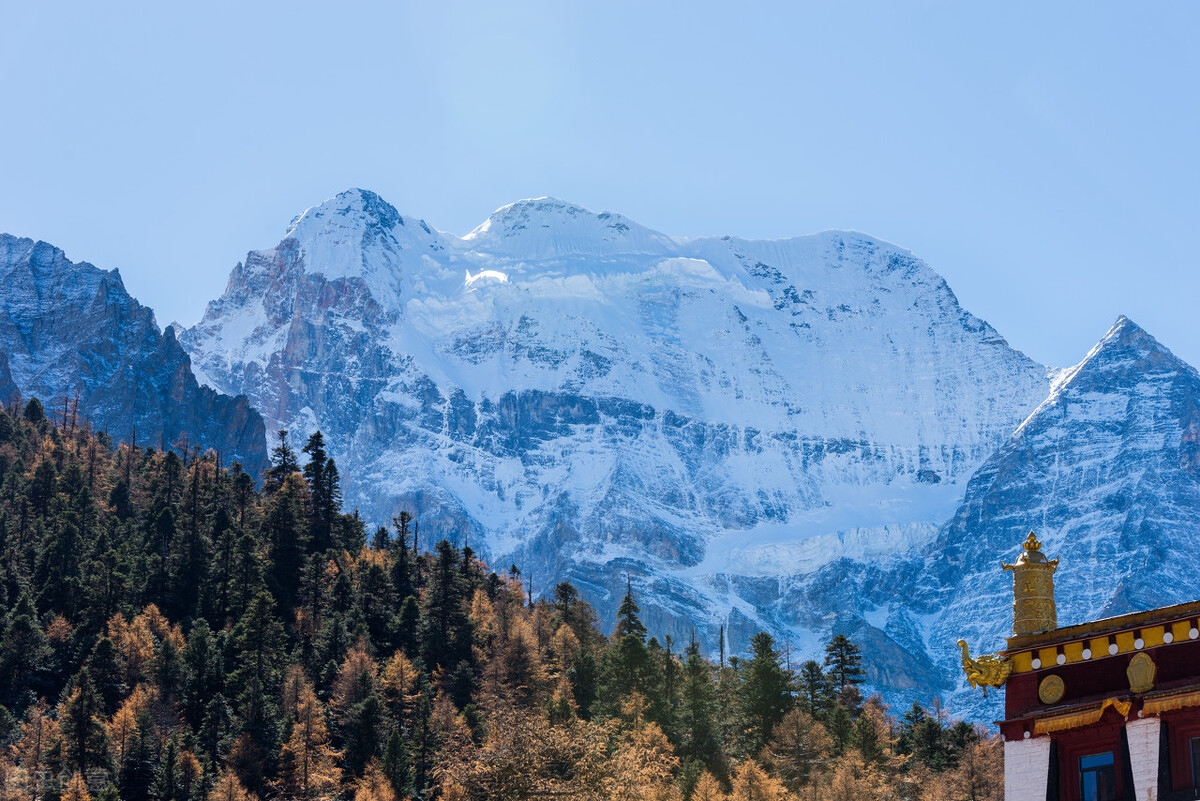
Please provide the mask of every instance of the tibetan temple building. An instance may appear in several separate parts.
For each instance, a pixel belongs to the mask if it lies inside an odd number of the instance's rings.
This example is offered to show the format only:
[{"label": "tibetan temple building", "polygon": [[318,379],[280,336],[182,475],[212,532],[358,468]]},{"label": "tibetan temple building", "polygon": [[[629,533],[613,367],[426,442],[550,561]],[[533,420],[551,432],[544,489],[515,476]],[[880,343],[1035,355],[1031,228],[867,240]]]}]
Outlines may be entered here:
[{"label": "tibetan temple building", "polygon": [[972,686],[1005,688],[1005,719],[997,722],[1004,740],[1005,798],[1009,801],[1169,801],[1200,798],[1200,601],[1058,628],[1052,581],[1058,561],[1046,559],[1034,534],[1030,533],[1015,564],[1002,566],[1014,574],[1014,633],[1003,652],[972,659],[962,640],[963,668]]}]

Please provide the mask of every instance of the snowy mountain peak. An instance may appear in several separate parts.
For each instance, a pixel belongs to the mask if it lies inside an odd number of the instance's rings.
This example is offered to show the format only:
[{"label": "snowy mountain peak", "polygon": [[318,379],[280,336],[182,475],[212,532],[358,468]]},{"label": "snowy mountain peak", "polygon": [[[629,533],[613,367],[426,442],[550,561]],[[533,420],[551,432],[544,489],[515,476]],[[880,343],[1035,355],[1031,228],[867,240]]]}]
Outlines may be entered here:
[{"label": "snowy mountain peak", "polygon": [[1132,348],[1145,353],[1154,351],[1179,361],[1170,351],[1147,332],[1128,317],[1121,314],[1109,330],[1085,357],[1084,362],[1092,360],[1098,355],[1106,351],[1111,353],[1115,350]]},{"label": "snowy mountain peak", "polygon": [[1055,384],[1052,394],[1043,405],[1052,404],[1062,393],[1090,387],[1102,391],[1106,388],[1136,377],[1141,373],[1152,371],[1159,375],[1195,371],[1128,317],[1122,315],[1088,353],[1080,363],[1062,372]]},{"label": "snowy mountain peak", "polygon": [[668,254],[675,250],[675,242],[671,238],[643,226],[619,214],[608,212],[595,213],[583,207],[550,197],[522,200],[502,207],[493,213],[485,222],[463,237],[463,242],[476,251],[495,255],[537,259],[628,254]]},{"label": "snowy mountain peak", "polygon": [[283,242],[293,241],[298,248],[306,273],[323,275],[328,279],[378,276],[386,284],[395,285],[403,271],[402,264],[413,256],[445,249],[442,237],[422,220],[403,217],[395,208],[371,191],[355,188],[344,191],[333,198],[306,210],[292,220]]},{"label": "snowy mountain peak", "polygon": [[292,220],[284,238],[294,236],[302,239],[318,233],[323,229],[333,227],[345,229],[372,228],[387,230],[406,223],[397,210],[374,192],[357,188],[351,188],[321,203],[304,210]]}]

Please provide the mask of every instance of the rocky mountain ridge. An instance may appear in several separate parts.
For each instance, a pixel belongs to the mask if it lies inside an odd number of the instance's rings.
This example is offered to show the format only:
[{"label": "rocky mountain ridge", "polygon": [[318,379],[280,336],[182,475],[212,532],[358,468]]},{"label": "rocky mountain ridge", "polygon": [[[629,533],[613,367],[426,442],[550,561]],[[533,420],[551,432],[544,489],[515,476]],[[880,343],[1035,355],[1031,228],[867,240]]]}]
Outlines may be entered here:
[{"label": "rocky mountain ridge", "polygon": [[0,392],[7,401],[15,392],[26,398],[40,397],[48,406],[64,398],[78,399],[78,417],[118,441],[133,441],[154,447],[173,447],[185,440],[191,446],[217,449],[226,464],[237,461],[257,475],[266,465],[265,432],[262,419],[245,397],[228,397],[197,383],[188,358],[170,328],[160,333],[152,312],[129,296],[117,271],[103,271],[85,262],[70,262],[61,250],[43,242],[0,233],[0,276],[5,290],[0,294]]}]

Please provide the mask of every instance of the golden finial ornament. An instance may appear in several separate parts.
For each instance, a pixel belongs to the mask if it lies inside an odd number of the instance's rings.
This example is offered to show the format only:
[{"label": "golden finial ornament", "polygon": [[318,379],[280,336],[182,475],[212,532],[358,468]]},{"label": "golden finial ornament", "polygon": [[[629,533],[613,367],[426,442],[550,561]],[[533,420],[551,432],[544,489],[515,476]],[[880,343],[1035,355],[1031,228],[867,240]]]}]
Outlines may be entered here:
[{"label": "golden finial ornament", "polygon": [[1016,637],[1057,629],[1057,624],[1053,577],[1058,565],[1059,559],[1048,560],[1041,551],[1042,544],[1031,530],[1023,544],[1023,552],[1014,564],[1002,564],[1002,569],[1012,571],[1014,596],[1013,609],[1013,630]]}]

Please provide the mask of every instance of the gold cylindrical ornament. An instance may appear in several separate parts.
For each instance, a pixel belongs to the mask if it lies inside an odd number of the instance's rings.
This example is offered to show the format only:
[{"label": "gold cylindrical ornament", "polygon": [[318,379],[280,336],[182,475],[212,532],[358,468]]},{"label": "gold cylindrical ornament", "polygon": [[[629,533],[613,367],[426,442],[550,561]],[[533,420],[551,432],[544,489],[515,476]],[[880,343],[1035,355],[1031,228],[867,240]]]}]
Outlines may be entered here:
[{"label": "gold cylindrical ornament", "polygon": [[1015,564],[1002,564],[1003,569],[1012,571],[1014,596],[1013,609],[1013,635],[1020,636],[1038,633],[1055,629],[1057,624],[1053,577],[1058,565],[1058,559],[1048,560],[1041,552],[1041,544],[1031,530],[1023,546],[1023,552]]}]

